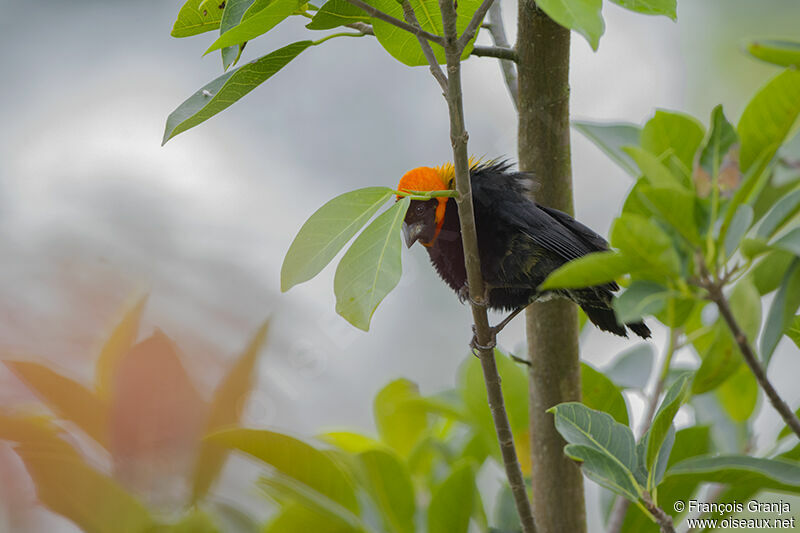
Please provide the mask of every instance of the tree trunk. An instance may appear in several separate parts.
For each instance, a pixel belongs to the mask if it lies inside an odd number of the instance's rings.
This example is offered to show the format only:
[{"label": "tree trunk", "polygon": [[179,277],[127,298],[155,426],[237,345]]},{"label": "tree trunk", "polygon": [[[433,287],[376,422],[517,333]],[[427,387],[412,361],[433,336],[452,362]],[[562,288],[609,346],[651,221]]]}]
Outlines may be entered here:
[{"label": "tree trunk", "polygon": [[[565,443],[555,429],[552,416],[545,410],[561,402],[580,400],[580,374],[577,309],[572,302],[564,300],[532,304],[527,311],[527,332],[530,366],[530,402],[533,508],[536,517],[538,533],[582,533],[586,531],[583,479],[579,469],[562,451]],[[518,33],[519,121],[519,169],[534,173],[541,186],[535,194],[537,202],[572,214],[573,208],[570,156],[569,107],[569,66],[570,32],[554,22],[530,0],[519,0]]]}]

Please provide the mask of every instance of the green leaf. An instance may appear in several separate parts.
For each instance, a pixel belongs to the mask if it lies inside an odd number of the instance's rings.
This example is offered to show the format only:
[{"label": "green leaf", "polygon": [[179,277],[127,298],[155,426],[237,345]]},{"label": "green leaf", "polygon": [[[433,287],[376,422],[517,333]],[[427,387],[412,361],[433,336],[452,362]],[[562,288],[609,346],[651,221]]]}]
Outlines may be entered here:
[{"label": "green leaf", "polygon": [[677,19],[676,6],[677,0],[611,0],[615,3],[626,9],[643,14],[650,15],[663,15],[675,20]]},{"label": "green leaf", "polygon": [[[253,386],[256,361],[265,343],[269,325],[267,321],[259,329],[245,350],[219,384],[212,399],[206,427],[207,435],[238,424],[240,419],[240,410],[247,398]],[[193,504],[203,498],[219,474],[227,457],[227,450],[210,440],[204,440],[201,444],[195,462],[192,483],[192,493],[191,500]]]},{"label": "green leaf", "polygon": [[786,331],[786,335],[790,337],[793,342],[800,348],[800,315],[796,315],[793,320],[790,326]]},{"label": "green leaf", "polygon": [[[429,65],[415,35],[379,19],[371,18],[371,22],[377,40],[389,54],[402,63],[411,66]],[[423,30],[439,35],[443,35],[443,24],[437,0],[410,0],[410,3]],[[457,4],[457,30],[459,35],[464,32],[472,16],[480,5],[480,0],[460,0]],[[371,0],[370,5],[389,15],[401,20],[405,20],[401,3],[394,0]],[[436,43],[430,44],[439,63],[445,63],[444,49]],[[474,44],[474,38],[468,44],[462,55],[462,60],[468,58]]]},{"label": "green leaf", "polygon": [[641,186],[637,192],[641,196],[642,202],[646,204],[652,212],[656,214],[674,228],[691,243],[699,245],[701,241],[696,218],[696,196],[687,190],[670,187],[661,187]]},{"label": "green leaf", "polygon": [[625,146],[639,146],[641,131],[638,126],[626,123],[600,123],[577,121],[573,121],[572,126],[584,135],[607,155],[632,177],[637,177],[639,173],[634,162],[626,152],[621,149]]},{"label": "green leaf", "polygon": [[602,0],[537,0],[537,6],[556,22],[567,29],[575,30],[586,38],[593,50],[597,51],[600,38],[604,32],[605,26],[601,12]]},{"label": "green leaf", "polygon": [[232,429],[219,432],[206,438],[227,447],[240,450],[270,465],[283,474],[307,486],[352,512],[356,512],[358,507],[354,490],[343,470],[328,455],[304,442],[289,436],[265,430],[241,429]]},{"label": "green leaf", "polygon": [[641,147],[656,157],[660,157],[671,150],[678,158],[686,169],[692,169],[694,161],[694,157],[704,137],[704,130],[701,124],[693,117],[681,113],[660,110],[645,124],[641,134]]},{"label": "green leaf", "polygon": [[725,117],[722,105],[717,105],[712,112],[709,137],[700,155],[699,163],[702,169],[711,176],[719,172],[723,162],[723,158],[738,140],[738,138],[735,130]]},{"label": "green leaf", "polygon": [[376,439],[358,433],[346,431],[329,431],[316,436],[317,439],[327,443],[351,454],[356,454],[373,449],[380,449],[388,447]]},{"label": "green leaf", "polygon": [[800,257],[800,227],[793,229],[770,244],[770,247],[788,251]]},{"label": "green leaf", "polygon": [[622,323],[628,323],[637,321],[647,315],[651,315],[659,312],[665,308],[670,295],[669,291],[661,285],[653,282],[637,280],[633,282],[627,290],[619,296],[615,297],[612,304],[618,320]]},{"label": "green leaf", "polygon": [[666,276],[671,277],[680,274],[680,260],[673,246],[672,239],[657,225],[643,216],[631,214],[623,214],[615,220],[611,230],[611,244],[616,247],[637,266],[647,270],[653,270]]},{"label": "green leaf", "polygon": [[406,379],[398,379],[389,383],[379,391],[375,397],[373,408],[376,426],[383,442],[395,450],[403,457],[407,457],[411,452],[428,426],[427,412],[416,407],[411,401],[420,397],[417,385]]},{"label": "green leaf", "polygon": [[272,52],[225,74],[208,83],[174,110],[167,119],[162,145],[176,135],[201,123],[230,106],[280,70],[307,48],[313,45],[312,41],[299,41]]},{"label": "green leaf", "polygon": [[147,300],[147,295],[140,298],[127,310],[122,318],[112,331],[108,339],[104,344],[95,365],[95,387],[98,397],[107,401],[111,395],[119,361],[125,356],[135,343],[139,333],[139,327],[142,313]]},{"label": "green leaf", "polygon": [[761,295],[767,294],[777,289],[780,285],[787,270],[795,258],[794,254],[781,250],[775,250],[770,252],[753,267],[748,274]]},{"label": "green leaf", "polygon": [[297,10],[301,4],[303,0],[275,0],[266,7],[226,31],[206,50],[205,54],[223,48],[244,43],[266,33]]},{"label": "green leaf", "polygon": [[654,187],[667,188],[684,188],[679,177],[672,173],[672,171],[659,160],[659,158],[643,148],[630,146],[621,148],[635,161],[642,174]]},{"label": "green leaf", "polygon": [[[220,36],[241,23],[245,14],[251,7],[255,0],[226,0],[225,6],[220,24]],[[223,70],[226,70],[238,61],[245,43],[242,43],[236,46],[225,47],[221,51],[223,62]]]},{"label": "green leaf", "polygon": [[410,202],[409,197],[404,197],[375,219],[356,239],[342,258],[337,268],[334,280],[334,290],[337,301],[335,311],[355,326],[365,331],[369,329],[371,318],[378,305],[398,283],[402,272],[400,230]]},{"label": "green leaf", "polygon": [[218,29],[219,28],[223,10],[221,9],[206,10],[199,8],[203,0],[189,0],[181,7],[171,32],[172,36],[178,38],[191,36]]},{"label": "green leaf", "polygon": [[627,406],[624,398],[619,388],[606,376],[585,363],[581,363],[581,396],[583,404],[591,409],[608,413],[619,423],[627,426],[629,423]]},{"label": "green leaf", "polygon": [[263,529],[263,533],[282,533],[307,531],[317,533],[361,533],[358,529],[352,527],[347,524],[337,520],[332,520],[330,516],[317,510],[296,502],[290,502],[280,507],[280,512],[271,519]]},{"label": "green leaf", "polygon": [[652,490],[656,486],[658,477],[655,466],[674,418],[687,396],[689,388],[690,373],[684,373],[677,378],[667,390],[664,398],[654,416],[651,425],[643,439],[645,443],[645,465],[649,474],[648,490]]},{"label": "green leaf", "polygon": [[707,350],[701,352],[701,364],[692,383],[692,394],[701,394],[716,388],[724,382],[742,366],[743,362],[736,348],[731,334],[723,324],[717,323],[714,328],[715,334],[714,340]]},{"label": "green leaf", "polygon": [[303,225],[287,251],[281,270],[281,291],[285,292],[294,286],[310,279],[317,275],[372,216],[383,205],[392,197],[392,190],[387,187],[368,187],[342,194],[329,201],[314,213]]},{"label": "green leaf", "polygon": [[752,207],[747,204],[742,204],[738,206],[729,226],[723,229],[725,233],[719,236],[724,239],[724,249],[726,254],[726,258],[730,257],[738,248],[743,237],[750,227],[753,221],[754,216]]},{"label": "green leaf", "polygon": [[668,477],[676,479],[694,479],[699,481],[739,485],[762,489],[777,490],[796,494],[800,492],[800,465],[787,461],[762,458],[739,455],[721,455],[713,457],[704,456],[691,458],[680,462],[671,467],[667,473]]},{"label": "green leaf", "polygon": [[733,313],[740,327],[744,332],[748,340],[752,343],[756,341],[761,324],[761,300],[760,295],[756,287],[749,278],[744,278],[736,283],[730,297],[730,304]]},{"label": "green leaf", "polygon": [[758,398],[759,391],[758,384],[754,376],[750,370],[745,364],[741,364],[736,372],[734,373],[717,388],[715,392],[721,404],[730,417],[735,421],[742,422],[747,421],[750,417],[755,409]]},{"label": "green leaf", "polygon": [[569,445],[565,449],[565,453],[572,458],[583,462],[582,469],[587,476],[604,486],[634,501],[638,498],[639,488],[633,474],[637,461],[634,438],[630,428],[618,423],[608,414],[593,410],[577,402],[569,402],[560,404],[546,411],[555,415],[555,427]]},{"label": "green leaf", "polygon": [[30,444],[23,444],[15,448],[34,482],[38,500],[50,510],[67,518],[87,533],[141,533],[153,525],[152,519],[144,506],[112,479],[96,471],[74,455],[49,452],[45,452]]},{"label": "green leaf", "polygon": [[379,450],[370,450],[359,454],[358,459],[366,475],[367,483],[367,492],[376,503],[385,526],[385,531],[395,533],[411,533],[415,532],[414,523],[414,517],[416,508],[414,492],[411,478],[407,468],[395,455]]},{"label": "green leaf", "polygon": [[761,221],[756,232],[757,236],[763,239],[768,239],[774,235],[784,224],[800,211],[800,189],[795,189],[778,201]]},{"label": "green leaf", "polygon": [[82,385],[40,364],[22,361],[2,361],[12,373],[29,386],[34,393],[59,416],[74,423],[102,446],[106,446],[108,441],[107,426],[108,406],[93,393]]},{"label": "green leaf", "polygon": [[785,67],[789,67],[800,68],[800,43],[794,41],[778,40],[755,40],[747,43],[746,47],[749,53],[760,60],[777,65]]},{"label": "green leaf", "polygon": [[759,156],[766,153],[766,159],[770,160],[778,148],[794,128],[800,109],[800,72],[787,70],[774,78],[756,94],[742,113],[737,129],[741,143],[740,160],[741,169],[746,172]]},{"label": "green leaf", "polygon": [[765,369],[769,364],[771,357],[785,329],[789,326],[800,303],[800,258],[796,258],[785,273],[780,287],[770,307],[761,340],[760,345],[761,356]]},{"label": "green leaf", "polygon": [[614,251],[603,251],[589,254],[572,261],[566,263],[551,273],[537,290],[544,290],[562,288],[580,288],[608,283],[623,275],[629,271],[629,262],[624,255]]},{"label": "green leaf", "polygon": [[467,533],[474,505],[476,492],[474,472],[472,466],[468,463],[464,463],[456,467],[439,487],[433,493],[427,515],[428,533]]},{"label": "green leaf", "polygon": [[326,30],[349,24],[356,22],[370,23],[370,17],[361,9],[351,4],[346,0],[328,0],[316,13],[310,23],[305,27],[312,30]]},{"label": "green leaf", "polygon": [[639,343],[631,348],[625,350],[618,355],[610,367],[604,371],[604,374],[619,387],[637,389],[641,390],[645,388],[649,380],[655,357],[652,345],[647,343]]}]

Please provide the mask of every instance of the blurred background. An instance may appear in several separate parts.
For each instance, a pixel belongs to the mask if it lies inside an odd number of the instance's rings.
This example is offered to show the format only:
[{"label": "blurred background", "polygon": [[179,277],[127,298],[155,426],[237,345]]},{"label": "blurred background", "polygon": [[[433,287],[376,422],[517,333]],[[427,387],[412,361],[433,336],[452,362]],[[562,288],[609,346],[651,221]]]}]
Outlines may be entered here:
[{"label": "blurred background", "polygon": [[[421,247],[405,252],[403,280],[376,311],[369,334],[355,329],[334,313],[333,268],[283,295],[278,289],[282,257],[300,226],[315,209],[340,192],[370,185],[393,185],[411,167],[440,164],[451,157],[445,104],[426,67],[410,69],[394,60],[371,38],[334,40],[305,54],[224,113],[160,146],[166,116],[192,93],[222,72],[218,53],[200,57],[215,33],[183,39],[169,37],[181,1],[0,0],[0,321],[0,355],[39,361],[79,381],[89,381],[100,347],[133,299],[149,293],[140,332],[148,337],[157,327],[173,340],[198,395],[206,399],[261,323],[271,317],[271,329],[259,365],[258,384],[244,411],[244,423],[308,437],[331,427],[373,430],[371,403],[376,391],[393,378],[406,377],[428,394],[452,387],[470,337],[470,313],[436,277]],[[644,122],[660,107],[707,117],[718,102],[734,122],[751,94],[777,71],[741,53],[741,42],[748,37],[799,37],[800,4],[793,0],[680,0],[677,24],[663,17],[642,17],[605,2],[606,31],[596,53],[575,33],[572,46],[572,112],[575,119]],[[464,65],[465,104],[471,154],[516,157],[516,118],[495,60],[471,57]],[[632,181],[579,133],[572,133],[576,217],[605,235]],[[77,531],[69,522],[31,505],[34,492],[14,454],[0,443],[0,505],[13,532]],[[246,46],[244,62],[299,38],[304,21],[294,18]],[[583,359],[600,366],[632,342],[591,331],[584,337]],[[11,372],[0,364],[0,406],[21,406],[36,400]],[[790,346],[780,345],[770,371],[778,390],[793,390],[796,370],[786,356]],[[523,320],[516,320],[501,336],[507,350],[519,350],[524,340]],[[220,489],[236,498],[247,492],[247,481],[227,474]],[[515,40],[515,2],[503,1],[506,29]],[[778,416],[769,408],[757,419],[757,426],[777,428]],[[642,400],[631,397],[633,412],[640,415]],[[656,330],[653,341],[661,349],[665,333]]]}]

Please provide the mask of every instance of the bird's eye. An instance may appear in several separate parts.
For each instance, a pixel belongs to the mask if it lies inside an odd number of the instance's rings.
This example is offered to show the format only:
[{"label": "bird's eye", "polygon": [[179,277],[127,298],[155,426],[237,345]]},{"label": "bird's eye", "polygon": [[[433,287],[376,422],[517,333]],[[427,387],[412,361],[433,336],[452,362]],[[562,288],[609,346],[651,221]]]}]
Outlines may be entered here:
[{"label": "bird's eye", "polygon": [[416,206],[416,212],[418,215],[422,215],[424,212],[424,205],[420,204]]}]

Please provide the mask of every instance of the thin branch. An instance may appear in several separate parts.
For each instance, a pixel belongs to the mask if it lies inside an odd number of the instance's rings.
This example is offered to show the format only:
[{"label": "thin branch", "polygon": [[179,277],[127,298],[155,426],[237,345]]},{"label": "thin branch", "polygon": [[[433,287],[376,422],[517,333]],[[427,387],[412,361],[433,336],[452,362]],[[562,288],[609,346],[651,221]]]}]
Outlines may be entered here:
[{"label": "thin branch", "polygon": [[768,398],[785,422],[798,437],[800,437],[800,420],[777,392],[767,377],[765,371],[757,359],[755,353],[746,336],[739,325],[732,312],[729,303],[724,294],[719,283],[712,282],[705,276],[704,286],[708,292],[709,299],[715,303],[733,336],[745,360],[756,379],[766,394]]},{"label": "thin branch", "polygon": [[443,37],[431,33],[407,23],[375,8],[361,0],[346,0],[346,1],[368,13],[371,16],[409,32],[428,41],[434,42],[443,46]]},{"label": "thin branch", "polygon": [[[675,328],[671,328],[668,342],[663,363],[653,393],[649,399],[647,408],[639,434],[639,439],[642,439],[644,435],[650,427],[659,403],[660,396],[664,389],[669,370],[674,354],[677,349],[677,340],[680,332]],[[624,525],[624,520],[631,503],[627,498],[618,496],[609,518],[607,530],[608,533],[619,533]]]},{"label": "thin branch", "polygon": [[[501,382],[493,350],[487,346],[495,344],[495,335],[489,325],[484,281],[481,272],[475,224],[467,149],[468,135],[465,128],[460,70],[463,47],[459,44],[456,25],[457,14],[452,0],[438,0],[442,15],[444,34],[444,45],[448,76],[447,89],[445,93],[450,117],[450,133],[454,159],[456,189],[459,194],[457,203],[471,306],[475,331],[475,337],[484,377],[489,405],[497,434],[504,466],[524,533],[535,533],[536,529],[532,511],[514,443],[513,436],[504,403]],[[483,17],[482,13],[473,19],[474,32]],[[486,0],[481,7],[484,14],[491,4],[491,0]],[[435,58],[429,57],[432,69],[436,65]]]},{"label": "thin branch", "polygon": [[375,35],[372,25],[360,21],[345,25],[347,27],[358,30],[365,35]]},{"label": "thin branch", "polygon": [[659,525],[661,533],[675,533],[672,517],[667,514],[650,499],[649,495],[645,492],[643,499],[645,507],[657,524]]},{"label": "thin branch", "polygon": [[[496,46],[502,48],[511,49],[510,45],[507,39],[502,18],[502,14],[500,1],[498,0],[492,4],[488,14],[490,22],[488,30]],[[518,58],[515,49],[513,61],[501,59],[500,64],[505,82],[515,108],[518,109],[518,88],[517,67],[516,62]]]},{"label": "thin branch", "polygon": [[[418,40],[424,54],[430,66],[430,72],[439,84],[445,94],[448,92],[448,78],[443,72],[428,41],[427,41],[419,35],[417,35]],[[404,12],[404,17],[411,26],[417,28],[421,28],[413,8],[408,0],[402,0],[401,4]],[[444,44],[442,40],[439,44]]]},{"label": "thin branch", "polygon": [[475,36],[486,14],[494,1],[495,0],[483,0],[483,2],[475,12],[464,32],[458,40],[457,45],[459,49],[459,53],[464,50],[467,45]]},{"label": "thin branch", "polygon": [[517,58],[516,51],[510,48],[506,48],[497,46],[481,46],[477,45],[472,48],[471,54],[480,57],[491,57],[515,62]]}]

